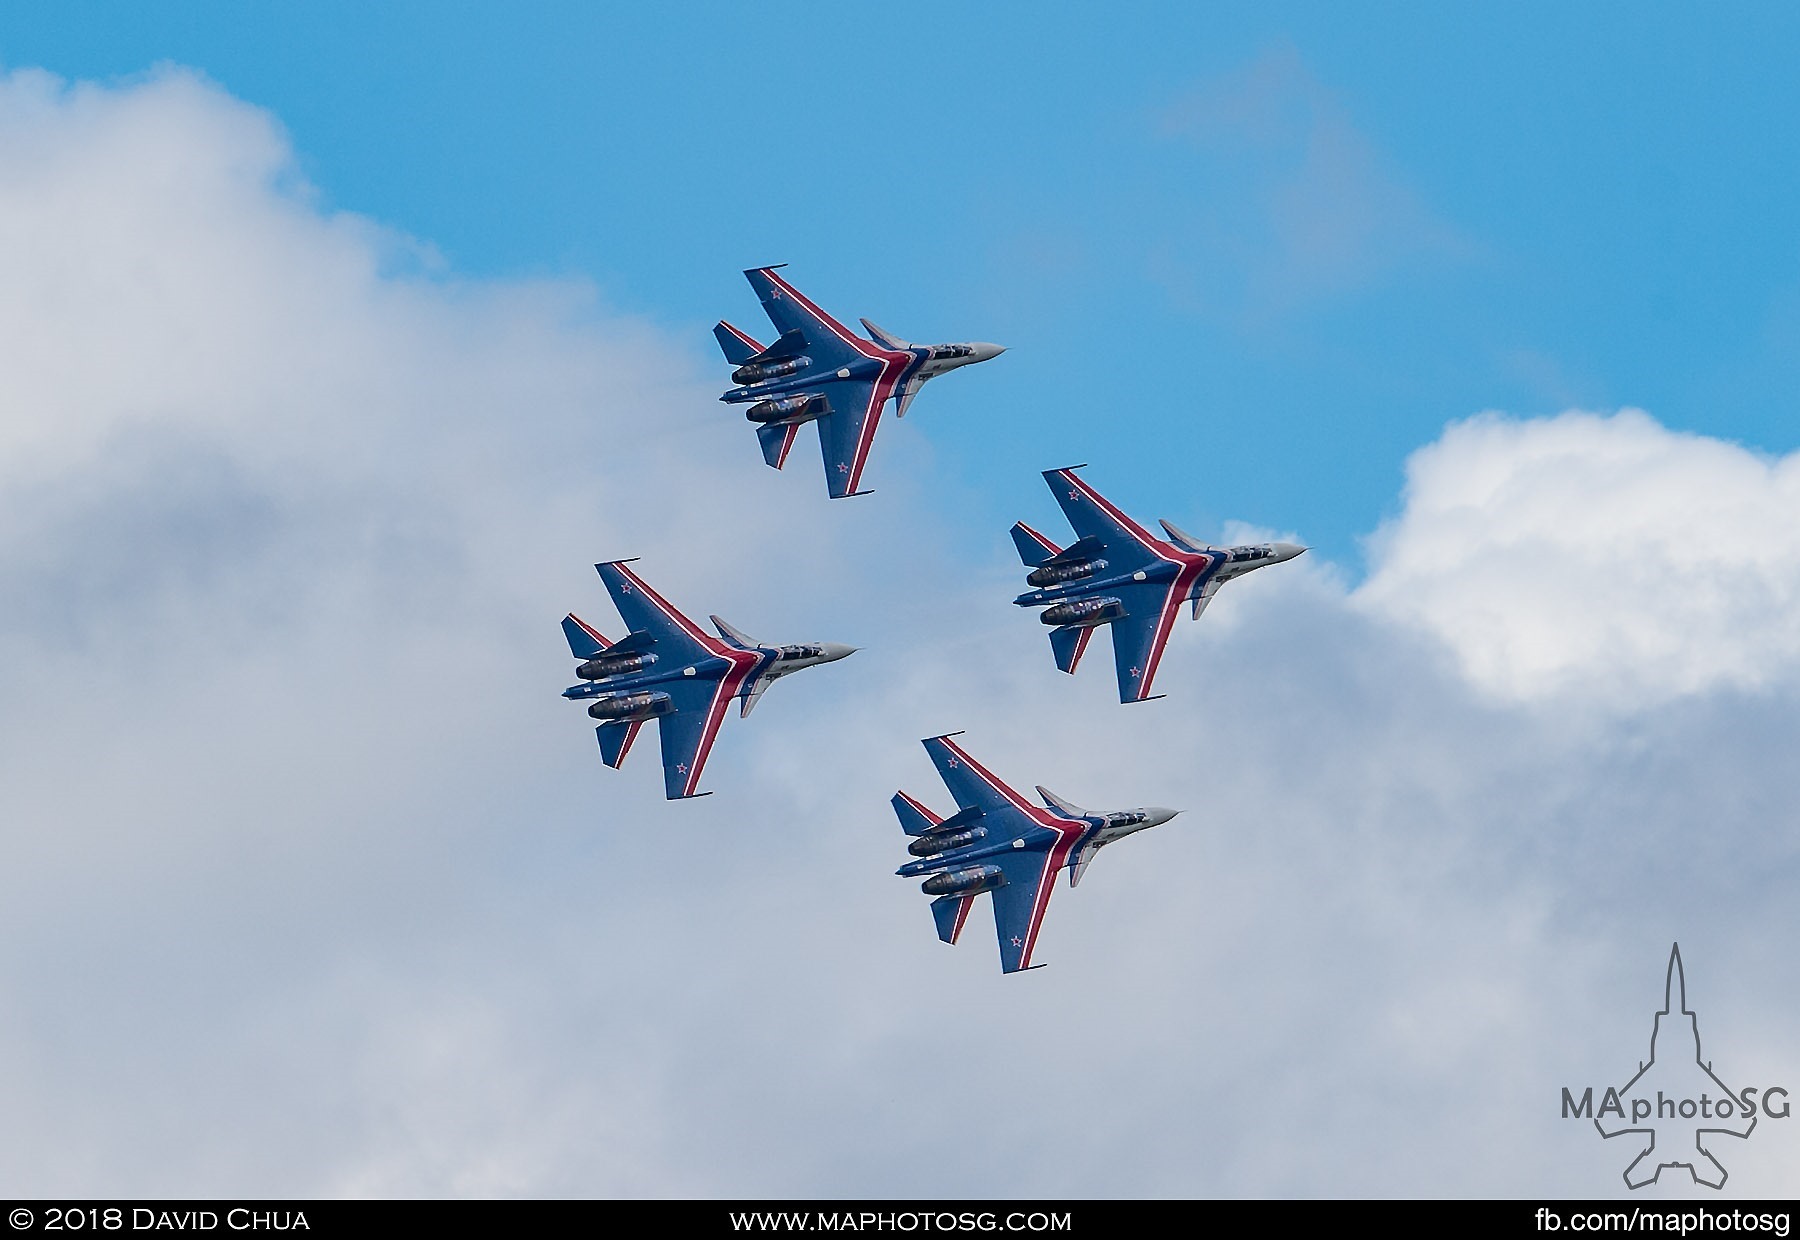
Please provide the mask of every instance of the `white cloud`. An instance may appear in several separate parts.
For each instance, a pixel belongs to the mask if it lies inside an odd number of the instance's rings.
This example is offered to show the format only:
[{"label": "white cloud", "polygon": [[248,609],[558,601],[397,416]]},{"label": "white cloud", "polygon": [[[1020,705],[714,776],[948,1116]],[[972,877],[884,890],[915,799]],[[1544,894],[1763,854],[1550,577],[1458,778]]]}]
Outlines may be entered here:
[{"label": "white cloud", "polygon": [[1419,627],[1444,642],[1476,685],[1516,700],[1571,699],[1623,710],[1723,686],[1751,690],[1791,684],[1800,653],[1800,457],[1767,458],[1730,443],[1670,431],[1639,410],[1607,416],[1578,412],[1527,422],[1489,414],[1457,424],[1409,460],[1404,511],[1373,540],[1373,572],[1357,595],[1362,605],[1389,619]]},{"label": "white cloud", "polygon": [[[1781,770],[1800,728],[1791,694],[1740,695],[1721,673],[1631,718],[1552,718],[1433,656],[1442,622],[1396,619],[1394,597],[1451,597],[1467,560],[1426,554],[1439,477],[1476,496],[1463,438],[1517,432],[1480,503],[1537,527],[1527,451],[1581,423],[1464,425],[1425,453],[1377,574],[1354,596],[1313,556],[1237,583],[1172,641],[1158,704],[1121,709],[1101,650],[1075,680],[1056,674],[1034,618],[1005,605],[1017,578],[954,553],[1004,542],[937,530],[917,482],[919,420],[884,429],[876,497],[828,506],[814,476],[763,470],[743,426],[716,408],[717,359],[608,313],[581,284],[458,284],[395,259],[417,248],[366,221],[317,211],[269,117],[172,71],[123,89],[68,88],[35,73],[0,81],[0,384],[0,850],[0,1185],[20,1195],[1101,1195],[1599,1193],[1616,1184],[1617,1151],[1554,1116],[1560,1086],[1641,1058],[1669,939],[1681,937],[1716,1063],[1792,1082],[1792,943],[1795,816]],[[610,620],[589,562],[629,553],[677,601],[767,635],[851,640],[863,653],[785,684],[720,739],[702,802],[665,804],[652,744],[619,773],[600,767],[584,716],[555,696],[568,669],[554,621],[570,605]],[[897,786],[945,804],[916,738],[957,727],[1001,775],[1097,805],[1173,803],[1184,816],[1107,853],[1078,892],[1057,891],[1033,974],[1001,979],[983,909],[954,952],[936,942],[885,801]],[[1679,491],[1704,457],[1737,452],[1620,418],[1563,451],[1588,523],[1622,545],[1656,523],[1646,471]],[[1792,1138],[1772,1122],[1742,1165],[1749,1192],[1791,1192]],[[1702,657],[1713,628],[1666,624],[1675,658]],[[1725,634],[1759,634],[1762,600],[1735,595]],[[1603,641],[1561,678],[1619,678]],[[1650,445],[1634,460],[1613,441],[1621,426]]]}]

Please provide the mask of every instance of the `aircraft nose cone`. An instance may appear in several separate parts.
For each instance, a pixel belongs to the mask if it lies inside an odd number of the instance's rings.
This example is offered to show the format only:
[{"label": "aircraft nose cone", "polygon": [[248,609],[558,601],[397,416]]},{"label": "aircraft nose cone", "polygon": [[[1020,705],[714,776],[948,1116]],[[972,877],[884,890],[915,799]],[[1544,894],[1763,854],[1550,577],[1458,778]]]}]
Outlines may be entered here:
[{"label": "aircraft nose cone", "polygon": [[1284,562],[1294,558],[1310,549],[1304,545],[1289,543],[1277,543],[1273,545],[1278,562]]},{"label": "aircraft nose cone", "polygon": [[988,361],[1006,351],[1005,347],[990,343],[981,342],[972,344],[974,362]]},{"label": "aircraft nose cone", "polygon": [[844,644],[836,643],[822,643],[823,656],[825,661],[836,661],[848,656],[857,652],[858,648]]},{"label": "aircraft nose cone", "polygon": [[1168,808],[1151,806],[1153,807],[1145,807],[1142,812],[1146,815],[1144,826],[1149,827],[1161,825],[1178,815],[1181,811]]}]

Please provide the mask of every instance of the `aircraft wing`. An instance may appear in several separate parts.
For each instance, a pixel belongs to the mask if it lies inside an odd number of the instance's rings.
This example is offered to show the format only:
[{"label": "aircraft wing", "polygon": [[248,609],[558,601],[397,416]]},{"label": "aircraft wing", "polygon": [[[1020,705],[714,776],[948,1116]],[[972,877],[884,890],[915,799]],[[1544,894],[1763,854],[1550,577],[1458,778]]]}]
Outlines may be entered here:
[{"label": "aircraft wing", "polygon": [[1001,867],[1007,882],[991,892],[999,948],[1003,972],[1008,973],[1030,968],[1031,955],[1054,884],[1055,871],[1059,863],[1058,851],[1033,850],[1001,855],[992,860]]},{"label": "aircraft wing", "polygon": [[961,810],[981,810],[983,825],[989,830],[989,842],[999,841],[1020,833],[1035,824],[1026,801],[969,755],[948,736],[927,739],[923,743],[940,775]]},{"label": "aircraft wing", "polygon": [[1136,522],[1113,505],[1078,476],[1075,467],[1046,471],[1043,476],[1078,537],[1096,539],[1115,571],[1153,560],[1164,559],[1158,540]]},{"label": "aircraft wing", "polygon": [[633,572],[623,560],[595,565],[621,616],[634,634],[641,633],[654,640],[654,649],[662,663],[693,662],[719,653],[716,642]]},{"label": "aircraft wing", "polygon": [[1121,599],[1126,609],[1126,615],[1110,623],[1121,703],[1143,701],[1151,697],[1151,686],[1175,619],[1199,569],[1186,569],[1172,582],[1147,582],[1127,585],[1108,591]]},{"label": "aircraft wing", "polygon": [[780,336],[796,331],[804,338],[806,356],[811,357],[815,369],[836,369],[851,361],[880,356],[880,352],[812,302],[770,267],[746,270],[746,275]]},{"label": "aircraft wing", "polygon": [[670,694],[676,711],[659,718],[661,749],[665,778],[665,792],[669,800],[703,795],[695,790],[730,701],[739,687],[741,676],[735,673],[720,679],[696,679],[667,682],[659,687]]},{"label": "aircraft wing", "polygon": [[837,380],[830,383],[832,412],[816,420],[830,498],[842,498],[859,493],[859,484],[875,435],[884,403],[891,389],[891,382],[885,375],[879,380]]}]

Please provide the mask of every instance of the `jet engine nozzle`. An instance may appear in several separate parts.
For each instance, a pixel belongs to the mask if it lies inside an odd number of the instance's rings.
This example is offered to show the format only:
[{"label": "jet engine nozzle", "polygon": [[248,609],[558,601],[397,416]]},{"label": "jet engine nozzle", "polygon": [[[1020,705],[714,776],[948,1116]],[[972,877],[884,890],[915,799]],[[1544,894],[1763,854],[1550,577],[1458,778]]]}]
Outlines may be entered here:
[{"label": "jet engine nozzle", "polygon": [[1005,875],[998,865],[980,865],[934,874],[921,885],[925,894],[936,896],[945,895],[967,895],[995,889],[1006,884]]},{"label": "jet engine nozzle", "polygon": [[609,658],[603,656],[582,663],[576,670],[577,677],[584,680],[594,681],[644,670],[657,661],[655,653],[645,653],[622,655]]},{"label": "jet engine nozzle", "polygon": [[1041,588],[1066,582],[1084,579],[1107,567],[1108,561],[1104,559],[1079,560],[1043,565],[1028,574],[1026,580],[1032,586]]},{"label": "jet engine nozzle", "polygon": [[737,367],[732,373],[732,382],[741,385],[749,385],[794,374],[812,363],[810,357],[800,356],[779,361],[760,363],[750,363]]},{"label": "jet engine nozzle", "polygon": [[985,828],[978,827],[962,831],[934,831],[913,840],[908,846],[909,853],[918,857],[934,856],[968,846],[985,837],[987,833]]},{"label": "jet engine nozzle", "polygon": [[1096,597],[1060,603],[1044,610],[1039,617],[1042,624],[1053,627],[1094,627],[1120,618],[1127,614],[1121,599],[1114,597]]},{"label": "jet engine nozzle", "polygon": [[818,419],[831,411],[829,404],[824,396],[817,394],[803,394],[795,396],[760,400],[746,409],[746,418],[750,421],[766,425]]},{"label": "jet engine nozzle", "polygon": [[673,713],[673,704],[669,694],[660,692],[648,691],[610,696],[595,701],[588,708],[589,717],[601,720],[645,720]]}]

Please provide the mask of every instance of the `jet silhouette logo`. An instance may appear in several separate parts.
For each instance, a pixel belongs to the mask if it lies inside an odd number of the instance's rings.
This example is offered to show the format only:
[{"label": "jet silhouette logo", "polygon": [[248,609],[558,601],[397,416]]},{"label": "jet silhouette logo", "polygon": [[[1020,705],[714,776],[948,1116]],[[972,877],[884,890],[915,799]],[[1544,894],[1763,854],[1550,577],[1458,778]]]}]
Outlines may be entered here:
[{"label": "jet silhouette logo", "polygon": [[1782,1087],[1730,1089],[1703,1056],[1695,1014],[1688,1006],[1679,944],[1673,946],[1669,960],[1662,1008],[1655,1013],[1649,1059],[1640,1062],[1637,1073],[1621,1088],[1607,1087],[1597,1103],[1591,1086],[1577,1099],[1566,1086],[1562,1091],[1562,1118],[1590,1118],[1604,1139],[1626,1138],[1625,1145],[1639,1150],[1622,1175],[1628,1187],[1635,1190],[1657,1182],[1665,1168],[1684,1168],[1698,1184],[1721,1189],[1729,1175],[1715,1153],[1720,1137],[1748,1138],[1761,1115],[1781,1120],[1789,1116],[1788,1090]]}]

